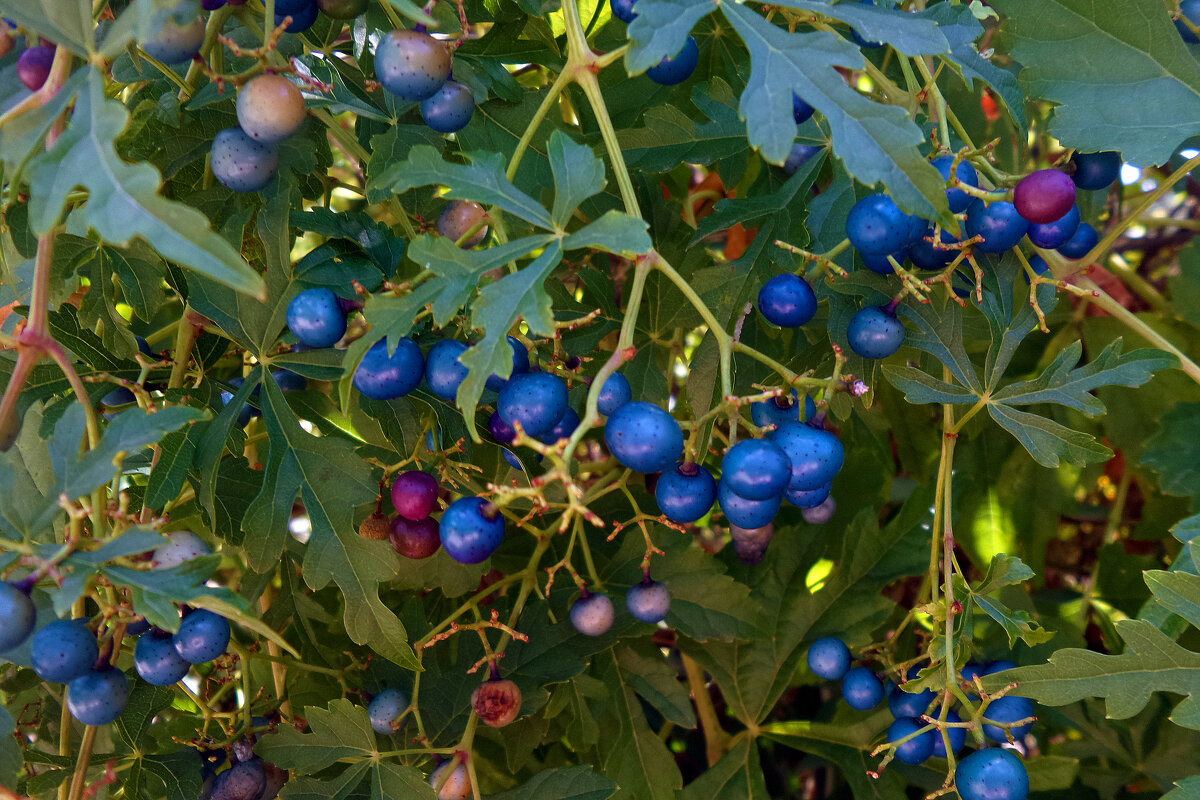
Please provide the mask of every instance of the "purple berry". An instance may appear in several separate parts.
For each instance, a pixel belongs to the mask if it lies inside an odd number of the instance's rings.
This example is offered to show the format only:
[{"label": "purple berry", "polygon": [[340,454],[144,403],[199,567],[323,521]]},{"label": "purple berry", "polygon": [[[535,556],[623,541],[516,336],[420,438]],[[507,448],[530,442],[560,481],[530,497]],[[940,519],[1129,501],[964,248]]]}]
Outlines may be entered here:
[{"label": "purple berry", "polygon": [[438,522],[430,517],[412,521],[402,516],[397,516],[388,523],[387,537],[396,553],[407,558],[417,560],[427,558],[435,554],[441,546],[441,541]]},{"label": "purple berry", "polygon": [[445,45],[426,33],[413,30],[393,30],[381,39],[375,54],[375,70],[377,79],[384,88],[402,100],[409,102],[419,102],[433,96],[449,78],[451,67],[450,55]]},{"label": "purple berry", "polygon": [[48,77],[55,54],[55,47],[40,45],[27,48],[19,56],[17,62],[17,73],[20,80],[29,91],[37,91],[43,86]]},{"label": "purple berry", "polygon": [[643,582],[630,588],[626,596],[626,605],[631,614],[640,621],[651,624],[656,624],[666,618],[670,607],[670,594],[667,588],[662,584],[646,578]]},{"label": "purple berry", "polygon": [[575,602],[570,609],[570,618],[573,626],[581,633],[588,636],[598,636],[602,635],[610,630],[614,622],[615,612],[612,602],[608,596],[602,593],[589,593]]},{"label": "purple berry", "polygon": [[423,471],[412,470],[401,473],[395,478],[391,488],[391,498],[398,514],[410,520],[418,520],[426,518],[436,509],[439,485],[435,477]]},{"label": "purple berry", "polygon": [[1014,189],[1014,205],[1023,218],[1034,224],[1046,224],[1062,218],[1076,202],[1076,186],[1069,176],[1057,169],[1042,169],[1025,176]]}]

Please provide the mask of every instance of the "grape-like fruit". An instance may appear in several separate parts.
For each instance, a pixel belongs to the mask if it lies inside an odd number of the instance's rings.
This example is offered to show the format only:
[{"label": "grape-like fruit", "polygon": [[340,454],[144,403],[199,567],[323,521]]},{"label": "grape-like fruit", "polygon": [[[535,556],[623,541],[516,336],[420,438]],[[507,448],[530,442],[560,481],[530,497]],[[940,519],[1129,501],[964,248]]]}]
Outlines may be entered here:
[{"label": "grape-like fruit", "polygon": [[[800,408],[798,392],[794,388],[790,395],[786,394],[751,404],[751,418],[755,425],[762,427],[769,425],[779,426],[785,423],[800,421]],[[816,415],[816,405],[812,398],[806,395],[804,401],[805,421],[811,421]]]},{"label": "grape-like fruit", "polygon": [[[935,731],[931,729],[923,732],[894,748],[894,752],[896,759],[906,764],[915,765],[923,763],[932,755],[934,747]],[[887,736],[889,742],[895,742],[925,727],[925,723],[919,720],[910,718],[899,718],[888,727]]]},{"label": "grape-like fruit", "polygon": [[472,693],[471,704],[480,721],[492,728],[502,728],[514,721],[519,715],[522,703],[522,693],[513,681],[504,679],[491,679],[479,685]]},{"label": "grape-like fruit", "polygon": [[306,114],[303,96],[295,84],[278,74],[263,74],[254,78],[243,86],[238,94],[236,106],[239,124],[243,131],[253,139],[268,143],[281,141],[296,132],[303,122]]},{"label": "grape-like fruit", "polygon": [[503,541],[505,529],[504,517],[494,505],[479,497],[464,497],[450,504],[440,520],[440,533],[442,544],[446,551],[456,562],[467,564],[480,563],[490,557]]},{"label": "grape-like fruit", "polygon": [[632,616],[640,621],[651,624],[656,624],[666,618],[670,608],[670,593],[666,586],[647,577],[642,583],[632,586],[628,591],[626,597],[626,605]]},{"label": "grape-like fruit", "polygon": [[365,13],[370,0],[318,0],[318,7],[321,12],[332,19],[338,19],[343,20],[352,19]]},{"label": "grape-like fruit", "polygon": [[979,251],[990,253],[1002,253],[1015,246],[1024,237],[1028,230],[1029,222],[1018,211],[1015,205],[1006,201],[996,201],[986,205],[981,199],[975,199],[968,208],[964,228],[965,234],[969,237],[981,236],[982,240],[974,245]]},{"label": "grape-like fruit", "polygon": [[89,672],[99,657],[99,649],[95,634],[86,627],[86,619],[54,620],[34,635],[31,645],[31,661],[34,671],[44,680],[56,683],[66,683]]},{"label": "grape-like fruit", "polygon": [[806,163],[823,150],[821,146],[799,144],[795,144],[792,148],[782,167],[782,168],[787,175],[793,175]]},{"label": "grape-like fruit", "polygon": [[758,296],[758,306],[760,311],[768,321],[781,327],[799,327],[810,321],[816,312],[817,302],[813,289],[805,280],[793,274],[775,275],[763,285]]},{"label": "grape-like fruit", "polygon": [[486,388],[499,393],[512,377],[529,372],[530,368],[529,353],[525,346],[519,339],[511,335],[507,337],[507,342],[512,351],[512,369],[509,378],[504,378],[495,372],[489,376],[486,382]]},{"label": "grape-like fruit", "polygon": [[797,125],[801,124],[809,119],[813,116],[815,109],[793,92],[793,110],[794,120]]},{"label": "grape-like fruit", "polygon": [[659,63],[646,71],[646,75],[652,80],[660,85],[671,86],[681,83],[691,76],[698,64],[699,54],[698,44],[695,38],[689,35],[681,51],[673,56],[664,57]]},{"label": "grape-like fruit", "polygon": [[789,488],[784,491],[784,498],[793,505],[806,511],[818,507],[828,499],[831,491],[831,484],[826,484],[812,490],[801,490]]},{"label": "grape-like fruit", "polygon": [[262,791],[255,800],[275,800],[283,786],[289,781],[289,771],[257,758],[253,760],[262,767],[265,777],[265,784]]},{"label": "grape-like fruit", "polygon": [[981,675],[989,675],[1017,668],[1017,664],[1010,660],[1002,659],[990,662],[982,669]]},{"label": "grape-like fruit", "polygon": [[128,701],[129,689],[129,680],[123,671],[107,666],[93,670],[71,681],[68,685],[66,694],[68,710],[74,718],[84,725],[99,726],[110,723],[122,714]]},{"label": "grape-like fruit", "polygon": [[287,323],[290,330],[306,347],[319,348],[331,347],[344,336],[347,325],[346,314],[341,308],[338,296],[327,288],[310,288],[300,292],[290,301],[287,311]]},{"label": "grape-like fruit", "polygon": [[835,515],[837,506],[835,500],[832,496],[828,496],[817,505],[807,507],[801,506],[803,519],[808,523],[814,525],[819,525],[827,523]]},{"label": "grape-like fruit", "polygon": [[1093,226],[1086,222],[1081,222],[1070,239],[1057,249],[1060,254],[1072,260],[1083,259],[1099,241],[1099,234]]},{"label": "grape-like fruit", "polygon": [[471,120],[475,106],[474,97],[468,87],[456,81],[447,80],[433,95],[422,101],[420,109],[423,119],[430,128],[440,133],[447,134],[454,133],[464,128]]},{"label": "grape-like fruit", "polygon": [[391,486],[391,499],[398,514],[411,520],[418,520],[426,518],[436,509],[439,485],[436,478],[430,474],[416,469],[399,473]]},{"label": "grape-like fruit", "polygon": [[[971,195],[958,188],[949,188],[946,193],[951,213],[961,213],[966,210],[972,199]],[[960,160],[955,171],[955,176],[961,183],[973,188],[978,188],[979,184],[978,175],[971,163],[965,160]],[[955,159],[954,155],[944,155],[934,159],[930,162],[939,172],[946,181],[950,181],[950,171]]]},{"label": "grape-like fruit", "polygon": [[658,479],[654,489],[655,497],[660,510],[668,519],[678,523],[687,523],[696,521],[708,513],[716,499],[716,482],[706,468],[693,462],[680,463],[673,469],[665,470]]},{"label": "grape-like fruit", "polygon": [[630,401],[609,417],[605,430],[605,441],[611,453],[625,466],[638,472],[648,473],[664,471],[679,460],[682,455],[684,442],[681,426],[667,411],[656,405],[642,401]]},{"label": "grape-like fruit", "polygon": [[758,528],[766,525],[774,519],[781,505],[781,496],[776,496],[761,500],[754,500],[742,497],[732,490],[723,478],[718,484],[717,497],[722,510],[731,524],[743,528]]},{"label": "grape-like fruit", "polygon": [[610,5],[613,16],[619,20],[628,24],[638,15],[633,11],[636,0],[610,0]]},{"label": "grape-like fruit", "polygon": [[[966,729],[961,727],[947,727],[946,733],[950,741],[951,752],[957,754],[965,746],[966,738]],[[947,755],[945,741],[941,732],[935,730],[934,739],[933,756],[946,759]],[[963,723],[962,717],[951,709],[947,714],[945,722],[950,723]]]},{"label": "grape-like fruit", "polygon": [[510,426],[520,423],[529,436],[538,436],[549,431],[560,421],[568,408],[568,391],[565,382],[557,376],[546,372],[530,372],[512,377],[499,393],[497,409],[502,419]]},{"label": "grape-like fruit", "polygon": [[807,662],[810,669],[815,675],[826,680],[839,680],[843,678],[849,669],[851,655],[847,645],[838,637],[824,637],[813,643],[807,654]]},{"label": "grape-like fruit", "polygon": [[1026,768],[1019,758],[1009,750],[998,748],[988,748],[972,753],[958,763],[955,775],[955,787],[964,800],[1026,800],[1029,793],[1029,778]]},{"label": "grape-like fruit", "polygon": [[614,371],[605,381],[601,388],[597,398],[597,408],[600,414],[611,417],[619,408],[632,400],[632,390],[628,379],[622,374]]},{"label": "grape-like fruit", "polygon": [[896,252],[911,243],[913,222],[909,215],[905,214],[888,195],[878,193],[864,197],[853,206],[847,219],[847,235],[854,247],[861,253],[872,255],[883,255]]},{"label": "grape-like fruit", "polygon": [[201,16],[189,16],[188,12],[196,7],[181,1],[172,9],[161,10],[154,15],[151,24],[151,30],[155,32],[153,38],[141,44],[142,49],[149,55],[159,61],[169,65],[179,64],[189,61],[199,53],[205,37],[205,19]]},{"label": "grape-like fruit", "polygon": [[730,490],[741,497],[751,500],[766,500],[781,495],[790,482],[791,474],[790,462],[787,454],[771,441],[760,439],[745,439],[735,444],[726,454],[722,462],[722,481],[728,484]]},{"label": "grape-like fruit", "polygon": [[460,362],[460,356],[469,348],[465,343],[451,339],[444,339],[435,343],[426,354],[425,377],[433,393],[444,399],[454,400],[459,387],[467,376],[468,368]]},{"label": "grape-like fruit", "polygon": [[770,522],[757,528],[743,528],[736,525],[731,525],[730,530],[734,551],[740,561],[747,564],[756,564],[761,561],[774,534],[774,522]]},{"label": "grape-like fruit", "polygon": [[242,193],[259,191],[267,186],[277,173],[279,161],[278,151],[274,145],[256,141],[239,128],[224,129],[215,136],[210,155],[210,162],[213,175],[227,188]]},{"label": "grape-like fruit", "polygon": [[156,569],[170,569],[181,565],[198,557],[212,554],[211,548],[201,537],[190,531],[183,530],[166,534],[169,541],[154,550],[152,560],[152,567]]},{"label": "grape-like fruit", "polygon": [[398,515],[388,525],[386,535],[395,551],[400,555],[412,559],[425,559],[435,554],[441,546],[441,541],[438,522],[430,517],[418,520],[411,520]]},{"label": "grape-like fruit", "polygon": [[410,697],[400,689],[388,688],[376,695],[369,704],[367,709],[370,723],[374,731],[383,735],[389,735],[396,732],[395,724],[399,717],[410,706]]},{"label": "grape-like fruit", "polygon": [[[908,252],[909,257],[915,267],[921,269],[930,270],[941,269],[950,264],[959,254],[960,250],[942,247],[938,247],[933,244],[933,228],[929,227],[921,238],[912,245]],[[956,244],[958,240],[943,228],[937,238],[940,245],[951,245]]]},{"label": "grape-like fruit", "polygon": [[294,12],[284,14],[277,9],[275,16],[276,27],[282,25],[287,17],[291,17],[291,21],[286,28],[287,32],[297,34],[308,30],[316,21],[319,9],[315,0],[306,0],[305,4]]},{"label": "grape-like fruit", "polygon": [[563,416],[555,426],[549,431],[539,437],[542,442],[546,444],[554,444],[562,439],[569,439],[581,422],[579,415],[574,409],[568,407]]},{"label": "grape-like fruit", "polygon": [[[892,686],[888,694],[888,702],[889,710],[896,719],[909,717],[917,718],[926,713],[936,694],[931,690],[927,689],[914,693],[906,692],[899,686]],[[912,680],[916,677],[917,667],[909,670],[908,679]]]},{"label": "grape-like fruit", "polygon": [[17,58],[17,75],[23,85],[32,92],[41,89],[49,75],[55,52],[55,47],[40,45],[26,48]]},{"label": "grape-like fruit", "polygon": [[884,694],[883,685],[872,671],[865,667],[856,667],[849,670],[843,677],[842,684],[843,697],[850,706],[858,710],[868,710],[878,705],[883,699]]},{"label": "grape-like fruit", "polygon": [[847,340],[852,350],[863,358],[876,359],[887,358],[896,352],[904,342],[905,330],[903,325],[892,311],[882,306],[867,306],[859,311],[852,317],[847,332]]},{"label": "grape-like fruit", "polygon": [[172,634],[160,629],[152,629],[140,637],[135,648],[134,661],[137,673],[148,683],[158,686],[168,686],[178,682],[186,675],[191,665],[181,657],[175,649]]},{"label": "grape-like fruit", "polygon": [[[1078,188],[1088,191],[1106,189],[1119,177],[1122,164],[1121,155],[1113,150],[1094,153],[1075,153],[1070,162],[1074,169],[1072,180]],[[1192,4],[1200,18],[1200,0],[1184,0],[1183,5]]]},{"label": "grape-like fruit", "polygon": [[21,644],[29,637],[36,620],[36,609],[27,592],[12,583],[0,582],[0,652],[14,648]]},{"label": "grape-like fruit", "polygon": [[897,264],[903,265],[910,253],[910,248],[906,247],[892,254],[876,255],[858,253],[859,257],[867,268],[878,274],[892,274],[896,271],[890,259],[894,259]]},{"label": "grape-like fruit", "polygon": [[[437,790],[437,800],[468,800],[472,795],[472,788],[470,778],[465,766],[461,763],[450,773],[451,761],[446,761],[437,767],[431,775],[429,784]],[[440,784],[441,788],[437,788]]]},{"label": "grape-like fruit", "polygon": [[[983,713],[984,722],[983,731],[988,738],[1001,743],[1009,741],[1004,729],[988,722],[1006,724],[1035,716],[1034,702],[1030,699],[1013,695],[1006,695],[991,702]],[[1032,728],[1032,721],[1009,729],[1013,738],[1019,742]]]},{"label": "grape-like fruit", "polygon": [[504,444],[511,444],[516,436],[516,431],[507,423],[503,420],[498,411],[492,413],[489,419],[489,430],[492,436],[498,441]]},{"label": "grape-like fruit", "polygon": [[600,636],[609,631],[613,624],[615,616],[615,610],[609,597],[602,593],[590,593],[583,596],[574,603],[570,610],[570,618],[573,626],[581,633],[588,636]]},{"label": "grape-like fruit", "polygon": [[231,768],[217,775],[214,781],[212,791],[212,800],[258,800],[266,785],[266,775],[260,763],[254,760],[234,764]]},{"label": "grape-like fruit", "polygon": [[771,434],[769,438],[789,456],[792,474],[789,488],[799,490],[810,490],[819,488],[831,482],[841,468],[845,457],[844,447],[838,438],[830,432],[802,423],[786,423]]},{"label": "grape-like fruit", "polygon": [[436,225],[439,235],[446,237],[458,244],[465,249],[470,249],[481,243],[487,237],[489,229],[485,223],[465,241],[459,241],[470,231],[483,221],[486,215],[486,211],[483,206],[472,201],[462,200],[451,200],[439,216]]},{"label": "grape-like fruit", "polygon": [[1018,212],[1025,219],[1034,224],[1045,224],[1062,218],[1076,202],[1076,186],[1069,176],[1060,170],[1051,168],[1038,170],[1025,176],[1015,187],[1013,195],[1013,202]]},{"label": "grape-like fruit", "polygon": [[202,664],[213,660],[224,653],[228,645],[231,633],[229,622],[223,617],[206,609],[196,609],[183,618],[178,631],[174,635],[174,646],[180,657],[192,664]]},{"label": "grape-like fruit", "polygon": [[424,373],[424,359],[419,347],[409,337],[402,337],[396,344],[394,354],[388,356],[385,338],[371,346],[357,368],[353,381],[355,386],[364,396],[378,400],[390,400],[409,394],[420,382]]},{"label": "grape-like fruit", "polygon": [[1075,204],[1068,213],[1058,220],[1043,224],[1030,224],[1028,231],[1029,240],[1036,246],[1047,249],[1053,249],[1061,246],[1070,240],[1078,228],[1080,221],[1080,208]]},{"label": "grape-like fruit", "polygon": [[375,70],[377,79],[384,88],[404,101],[419,102],[433,96],[449,78],[451,67],[450,54],[446,47],[427,33],[410,30],[393,30],[381,39],[375,54]]}]

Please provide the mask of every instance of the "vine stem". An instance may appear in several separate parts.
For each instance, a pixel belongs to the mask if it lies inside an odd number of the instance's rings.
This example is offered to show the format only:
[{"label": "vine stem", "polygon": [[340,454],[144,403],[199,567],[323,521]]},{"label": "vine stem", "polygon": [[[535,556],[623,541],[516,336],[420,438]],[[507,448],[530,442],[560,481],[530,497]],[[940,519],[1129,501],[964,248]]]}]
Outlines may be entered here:
[{"label": "vine stem", "polygon": [[681,656],[688,682],[706,743],[706,756],[709,768],[714,766],[726,752],[730,736],[721,726],[707,686],[704,680],[703,670],[695,660],[683,652]]},{"label": "vine stem", "polygon": [[81,800],[84,790],[86,774],[98,729],[94,726],[87,726],[83,735],[74,773],[70,785],[68,800]]}]

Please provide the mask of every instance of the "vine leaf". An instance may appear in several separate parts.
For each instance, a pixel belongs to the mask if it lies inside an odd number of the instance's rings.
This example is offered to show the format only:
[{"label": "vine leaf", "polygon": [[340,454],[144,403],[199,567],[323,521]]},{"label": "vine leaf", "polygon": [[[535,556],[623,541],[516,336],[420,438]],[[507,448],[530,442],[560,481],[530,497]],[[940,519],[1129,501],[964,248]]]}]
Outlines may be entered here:
[{"label": "vine leaf", "polygon": [[723,4],[723,13],[745,42],[752,59],[751,74],[741,98],[739,111],[746,120],[750,145],[761,149],[767,161],[781,165],[789,153],[797,133],[791,104],[794,92],[824,115],[831,129],[833,150],[851,174],[865,184],[884,183],[902,209],[926,218],[941,217],[947,225],[955,224],[949,214],[943,180],[919,151],[926,138],[904,108],[876,103],[849,86],[834,67],[863,68],[863,53],[849,42],[829,32],[791,33],[765,20],[758,12],[740,4]]},{"label": "vine leaf", "polygon": [[1186,544],[1193,542],[1200,534],[1200,514],[1196,514],[1188,517],[1175,524],[1171,529],[1171,533],[1180,541]]},{"label": "vine leaf", "polygon": [[636,18],[628,25],[627,32],[631,46],[625,57],[627,71],[632,75],[641,73],[657,64],[665,57],[677,54],[683,47],[690,32],[697,22],[717,7],[715,0],[639,0]]},{"label": "vine leaf", "polygon": [[1151,570],[1144,573],[1144,578],[1154,595],[1156,601],[1169,610],[1186,620],[1195,627],[1200,628],[1200,576],[1180,571]]},{"label": "vine leaf", "polygon": [[22,27],[35,31],[48,39],[69,49],[77,55],[85,56],[92,50],[95,34],[90,2],[86,0],[0,0],[0,13]]},{"label": "vine leaf", "polygon": [[595,156],[590,147],[576,143],[562,131],[553,131],[547,145],[548,158],[554,179],[555,191],[551,217],[556,226],[564,228],[577,207],[589,198],[603,191],[606,185],[604,164]]},{"label": "vine leaf", "polygon": [[103,76],[96,70],[89,70],[86,84],[79,92],[69,125],[52,148],[31,161],[30,225],[37,233],[47,233],[57,224],[70,193],[81,186],[89,192],[88,201],[71,212],[78,226],[94,229],[105,242],[124,247],[136,237],[144,238],[162,257],[203,274],[238,291],[265,299],[265,283],[230,243],[211,229],[208,219],[200,211],[160,195],[161,177],[154,167],[146,163],[128,164],[118,156],[114,142],[126,127],[130,114],[122,103],[105,98]]},{"label": "vine leaf", "polygon": [[587,766],[572,766],[553,769],[547,769],[536,774],[520,787],[498,794],[489,796],[490,800],[605,800],[613,795],[618,789],[617,785],[603,775],[597,773]]},{"label": "vine leaf", "polygon": [[[1148,439],[1140,463],[1157,472],[1162,490],[1169,494],[1200,497],[1200,461],[1188,455],[1189,448],[1179,447],[1180,442],[1195,441],[1194,436],[1200,436],[1200,403],[1190,402],[1177,404],[1162,416],[1156,433]],[[1199,533],[1200,519],[1191,518],[1187,525],[1180,524],[1185,529],[1194,531],[1189,540]]]},{"label": "vine leaf", "polygon": [[1046,641],[1053,637],[1053,632],[1047,631],[1026,611],[1012,609],[991,595],[1006,586],[1021,584],[1034,576],[1034,571],[1022,562],[1020,558],[1001,553],[994,556],[984,577],[976,586],[969,586],[959,575],[955,576],[956,595],[964,600],[964,614],[970,613],[972,606],[977,606],[1002,627],[1009,639],[1010,647],[1014,646],[1019,638],[1031,647]]},{"label": "vine leaf", "polygon": [[896,9],[879,7],[872,3],[842,3],[833,4],[819,0],[781,0],[778,5],[811,12],[836,19],[851,25],[865,41],[885,42],[900,52],[912,56],[948,53],[951,47],[936,21]]},{"label": "vine leaf", "polygon": [[1175,782],[1175,788],[1163,795],[1161,800],[1200,800],[1200,775],[1183,778]]},{"label": "vine leaf", "polygon": [[[1048,130],[1066,145],[1087,151],[1117,150],[1133,164],[1165,163],[1180,143],[1195,133],[1195,120],[1200,114],[1200,66],[1173,26],[1169,15],[1160,0],[1131,0],[1117,4],[1077,0],[998,0],[992,5],[1006,16],[1002,26],[1013,56],[1024,66],[1019,78],[1029,97],[1046,99],[1056,105]],[[1120,113],[1098,113],[1098,109],[1120,109]]]},{"label": "vine leaf", "polygon": [[689,784],[679,795],[679,800],[770,800],[770,794],[764,780],[757,744],[752,737],[741,735],[718,762]]},{"label": "vine leaf", "polygon": [[865,719],[850,718],[836,719],[830,723],[805,720],[793,720],[768,723],[761,728],[765,737],[791,748],[829,760],[839,766],[856,800],[901,800],[905,798],[905,781],[892,770],[884,770],[877,779],[868,776],[876,767],[875,761],[868,756],[880,732],[892,720],[886,711],[876,712]]}]

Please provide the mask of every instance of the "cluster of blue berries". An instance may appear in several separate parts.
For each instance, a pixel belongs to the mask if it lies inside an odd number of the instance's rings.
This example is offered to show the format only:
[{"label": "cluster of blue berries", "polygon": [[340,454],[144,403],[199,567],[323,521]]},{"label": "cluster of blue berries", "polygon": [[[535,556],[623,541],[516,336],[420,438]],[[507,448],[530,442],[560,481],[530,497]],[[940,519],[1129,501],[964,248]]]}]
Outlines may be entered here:
[{"label": "cluster of blue berries", "polygon": [[[232,748],[232,754],[228,756],[224,748],[211,751],[205,756],[201,769],[203,782],[199,800],[274,800],[289,778],[288,772],[253,754],[254,737],[252,735],[235,743]],[[256,728],[267,727],[270,723],[266,718],[257,716],[252,721]],[[217,772],[228,758],[230,762],[230,768]]]},{"label": "cluster of blue berries", "polygon": [[240,89],[236,105],[239,126],[220,131],[214,138],[210,156],[210,165],[214,175],[224,186],[238,192],[256,192],[266,187],[277,173],[279,162],[278,144],[298,130],[305,118],[305,103],[299,88],[285,77],[275,74],[265,74],[254,77]]},{"label": "cluster of blue berries", "polygon": [[388,91],[402,101],[419,103],[423,119],[431,129],[444,134],[454,133],[465,127],[473,116],[475,101],[470,88],[452,79],[452,64],[450,52],[444,44],[421,29],[409,30],[392,30],[380,40],[375,53],[375,71],[377,80]]},{"label": "cluster of blue berries", "polygon": [[[680,51],[674,55],[662,58],[658,64],[646,70],[646,74],[653,82],[666,86],[677,85],[688,79],[696,69],[699,59],[699,47],[695,38],[689,35]],[[623,22],[630,23],[637,17],[634,7],[637,0],[610,0],[610,5],[613,16]]]}]

